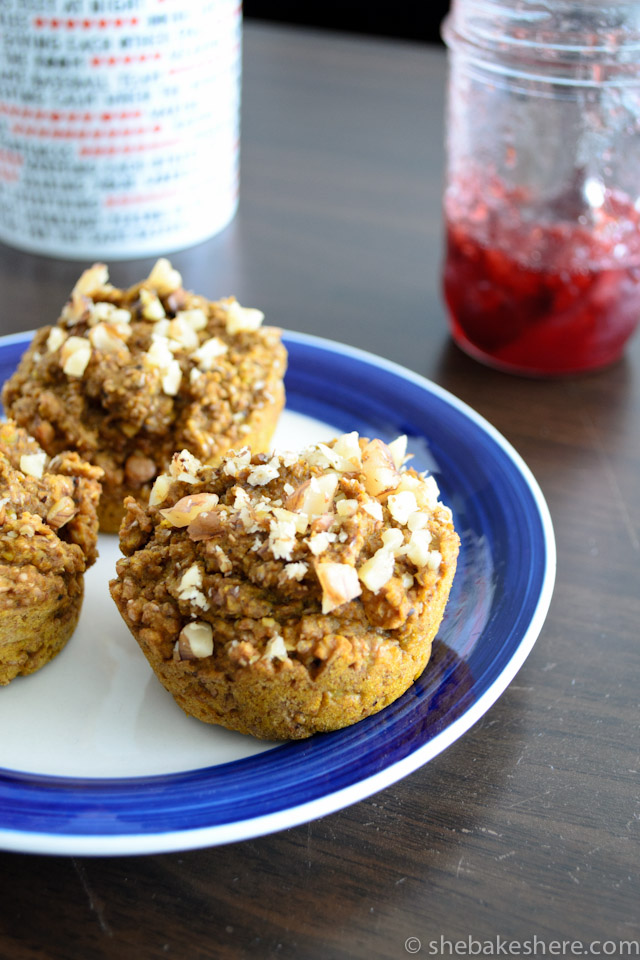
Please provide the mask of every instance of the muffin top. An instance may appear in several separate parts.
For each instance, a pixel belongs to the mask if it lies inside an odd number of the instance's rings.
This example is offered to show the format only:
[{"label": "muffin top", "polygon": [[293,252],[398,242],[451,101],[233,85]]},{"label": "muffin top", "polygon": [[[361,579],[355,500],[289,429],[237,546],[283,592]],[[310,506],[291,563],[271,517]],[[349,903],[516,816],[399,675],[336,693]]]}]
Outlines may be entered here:
[{"label": "muffin top", "polygon": [[48,576],[82,572],[95,562],[98,525],[96,509],[99,499],[101,470],[81,460],[77,453],[65,452],[51,459],[26,432],[10,421],[0,423],[0,599],[4,608],[31,602],[39,580]]},{"label": "muffin top", "polygon": [[184,290],[180,274],[161,258],[146,279],[124,291],[110,284],[106,265],[96,264],[81,275],[55,326],[39,329],[18,370],[3,387],[3,403],[17,422],[26,427],[51,455],[69,447],[105,469],[107,482],[123,482],[113,475],[133,456],[126,468],[130,481],[142,483],[156,475],[155,464],[168,463],[173,451],[185,446],[204,460],[214,460],[218,447],[242,446],[248,412],[264,405],[284,372],[286,357],[278,329],[262,326],[263,315],[259,310],[244,308],[233,298],[213,302]]},{"label": "muffin top", "polygon": [[[189,644],[211,639],[211,622],[222,636],[222,620],[235,621],[234,637],[228,651],[230,658],[288,657],[288,625],[296,624],[296,656],[305,657],[304,640],[298,629],[301,619],[317,615],[326,619],[328,630],[339,630],[341,621],[376,632],[397,630],[428,601],[446,566],[456,559],[458,544],[449,509],[441,504],[435,479],[405,467],[406,437],[387,444],[351,433],[301,452],[251,455],[248,449],[228,454],[217,468],[204,466],[185,451],[173,457],[170,473],[157,478],[146,510],[130,499],[121,531],[121,548],[127,559],[119,560],[118,571],[124,593],[136,608],[132,613],[175,644],[174,657],[194,658]],[[252,621],[251,640],[243,644],[243,624]],[[255,620],[264,624],[260,639],[256,640]],[[154,624],[154,609],[160,619]]]}]

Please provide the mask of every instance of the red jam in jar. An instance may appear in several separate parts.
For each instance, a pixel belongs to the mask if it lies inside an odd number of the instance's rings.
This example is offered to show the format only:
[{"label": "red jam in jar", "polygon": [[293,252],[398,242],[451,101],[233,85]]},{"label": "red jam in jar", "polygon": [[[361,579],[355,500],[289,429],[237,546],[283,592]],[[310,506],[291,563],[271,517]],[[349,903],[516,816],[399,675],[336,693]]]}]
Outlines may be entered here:
[{"label": "red jam in jar", "polygon": [[543,376],[560,375],[595,369],[617,361],[640,319],[640,213],[627,198],[608,194],[588,219],[584,216],[538,224],[525,223],[520,219],[521,197],[503,195],[496,204],[500,190],[494,187],[488,202],[469,203],[462,191],[446,203],[446,257],[444,269],[444,290],[454,341],[470,355],[502,370]]}]

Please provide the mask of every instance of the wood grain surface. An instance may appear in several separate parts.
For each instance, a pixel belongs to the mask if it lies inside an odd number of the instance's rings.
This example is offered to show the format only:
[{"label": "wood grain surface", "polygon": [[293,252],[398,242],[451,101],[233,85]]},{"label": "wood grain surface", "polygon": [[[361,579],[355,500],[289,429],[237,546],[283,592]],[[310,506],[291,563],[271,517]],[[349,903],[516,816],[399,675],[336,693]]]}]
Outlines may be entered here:
[{"label": "wood grain surface", "polygon": [[[621,364],[599,373],[555,382],[526,380],[490,371],[461,354],[449,341],[440,295],[442,155],[442,113],[446,71],[442,52],[414,45],[251,24],[245,31],[241,205],[235,222],[215,239],[171,258],[189,286],[214,297],[235,293],[242,303],[263,307],[270,322],[369,349],[431,378],[474,407],[511,441],[538,478],[553,515],[559,552],[557,585],[547,621],[530,657],[504,695],[469,733],[424,768],[376,796],[316,822],[252,841],[181,854],[107,859],[0,854],[0,957],[4,960],[272,958],[403,958],[422,941],[417,955],[455,956],[445,942],[502,940],[539,942],[639,940],[639,860],[640,404],[640,338],[636,337]],[[82,265],[30,256],[0,246],[0,333],[29,329],[54,319]],[[112,265],[116,284],[138,280],[150,260]]]}]

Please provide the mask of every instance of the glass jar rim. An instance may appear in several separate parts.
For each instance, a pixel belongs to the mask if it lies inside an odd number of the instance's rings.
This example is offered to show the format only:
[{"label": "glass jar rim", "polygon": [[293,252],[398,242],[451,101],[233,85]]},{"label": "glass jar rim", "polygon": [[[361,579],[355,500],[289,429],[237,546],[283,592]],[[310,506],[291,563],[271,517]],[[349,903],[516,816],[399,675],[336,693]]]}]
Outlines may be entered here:
[{"label": "glass jar rim", "polygon": [[636,81],[640,78],[640,4],[635,0],[608,0],[604,3],[588,0],[556,0],[551,4],[545,0],[453,0],[451,10],[442,25],[442,36],[448,47],[455,51],[460,50],[478,62],[500,71],[547,79],[556,72],[558,82],[602,83],[603,77],[598,75],[598,68],[604,68],[609,82]]}]

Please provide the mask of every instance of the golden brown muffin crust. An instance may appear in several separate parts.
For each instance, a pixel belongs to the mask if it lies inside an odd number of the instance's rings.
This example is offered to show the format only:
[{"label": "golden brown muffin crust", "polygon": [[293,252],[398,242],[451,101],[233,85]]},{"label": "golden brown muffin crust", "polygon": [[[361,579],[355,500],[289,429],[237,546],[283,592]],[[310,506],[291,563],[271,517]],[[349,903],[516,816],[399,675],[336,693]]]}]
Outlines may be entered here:
[{"label": "golden brown muffin crust", "polygon": [[34,440],[12,422],[0,423],[0,684],[6,684],[17,675],[30,673],[44,665],[64,646],[75,628],[82,604],[84,571],[95,561],[98,528],[97,507],[100,494],[100,469],[83,462],[77,454],[64,452],[51,460]]}]

